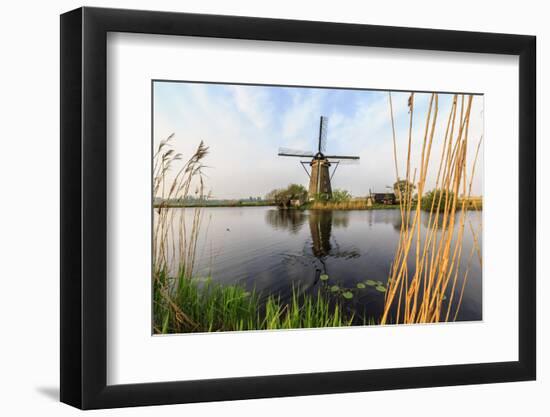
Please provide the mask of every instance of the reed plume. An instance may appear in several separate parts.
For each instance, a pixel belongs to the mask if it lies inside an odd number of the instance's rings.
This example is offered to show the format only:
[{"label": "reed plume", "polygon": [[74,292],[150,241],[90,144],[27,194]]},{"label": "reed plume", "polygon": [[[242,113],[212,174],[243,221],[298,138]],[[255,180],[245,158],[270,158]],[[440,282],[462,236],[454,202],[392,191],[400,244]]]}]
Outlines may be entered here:
[{"label": "reed plume", "polygon": [[201,207],[194,207],[190,221],[185,215],[186,208],[175,210],[168,209],[168,203],[172,200],[186,200],[191,196],[196,199],[205,199],[204,166],[202,162],[208,153],[208,147],[201,141],[193,155],[181,167],[169,181],[168,173],[172,170],[175,162],[182,159],[182,155],[174,152],[171,142],[174,136],[173,134],[161,141],[154,155],[153,170],[153,194],[158,202],[156,206],[156,220],[153,233],[153,270],[158,275],[160,271],[168,271],[177,268],[174,272],[187,278],[191,276],[195,260],[195,252],[202,215]]}]

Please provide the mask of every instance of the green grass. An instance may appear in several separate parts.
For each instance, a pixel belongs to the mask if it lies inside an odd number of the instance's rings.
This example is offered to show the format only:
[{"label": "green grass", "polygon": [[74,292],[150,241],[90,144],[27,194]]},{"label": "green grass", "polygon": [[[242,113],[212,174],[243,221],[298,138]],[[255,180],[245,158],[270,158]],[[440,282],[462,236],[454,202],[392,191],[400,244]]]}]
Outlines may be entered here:
[{"label": "green grass", "polygon": [[[162,273],[156,279],[154,295],[154,334],[232,331],[336,327],[352,325],[354,316],[344,310],[340,303],[330,303],[328,298],[321,289],[314,295],[299,295],[295,289],[290,301],[286,303],[276,296],[270,296],[263,301],[258,293],[248,291],[237,285],[221,285],[208,280],[189,279],[179,278],[177,283]],[[374,324],[369,320],[365,320],[365,324]]]}]

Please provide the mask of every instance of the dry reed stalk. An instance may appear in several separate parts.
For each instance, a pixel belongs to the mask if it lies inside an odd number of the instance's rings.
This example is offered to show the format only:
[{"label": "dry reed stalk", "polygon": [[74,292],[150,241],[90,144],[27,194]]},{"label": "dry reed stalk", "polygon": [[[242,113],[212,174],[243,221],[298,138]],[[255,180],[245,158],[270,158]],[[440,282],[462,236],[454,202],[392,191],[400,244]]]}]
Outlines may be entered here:
[{"label": "dry reed stalk", "polygon": [[[418,196],[414,203],[409,191],[404,202],[400,203],[402,225],[394,259],[390,268],[384,308],[380,323],[387,324],[392,310],[397,312],[393,322],[414,323],[439,322],[442,318],[442,313],[447,321],[453,306],[454,294],[458,282],[465,222],[466,202],[470,197],[480,143],[479,142],[467,188],[466,158],[468,145],[468,132],[473,96],[469,95],[465,104],[465,95],[460,96],[460,111],[458,111],[458,95],[454,96],[447,122],[435,184],[435,193],[429,211],[427,229],[423,237],[421,233],[422,200],[425,189],[438,113],[438,94],[432,94],[426,118],[419,165],[420,169],[417,186]],[[406,180],[410,183],[411,163],[412,131],[413,127],[414,94],[410,95],[409,102],[410,114],[406,168]],[[454,321],[457,317],[469,271],[469,263],[462,281],[461,295],[455,307]],[[391,94],[389,99],[393,138],[395,151],[395,132]],[[451,289],[451,296],[444,314],[443,303],[449,284]],[[397,181],[399,181],[397,166],[397,152],[394,151]],[[470,262],[475,249],[478,245],[476,236],[474,236],[475,245],[470,256]],[[458,196],[461,191],[464,197],[459,201]],[[457,210],[461,213],[456,223]],[[409,264],[413,265],[409,276]],[[415,184],[416,173],[412,179]]]},{"label": "dry reed stalk", "polygon": [[[475,251],[477,251],[479,257],[480,267],[482,263],[481,251],[478,242],[478,237],[476,232],[474,232],[471,222],[469,222],[474,244],[473,244],[469,259],[463,280],[459,299],[456,308],[453,320],[456,321],[463,297],[464,291],[468,278],[471,262]],[[463,199],[462,208],[462,229],[463,227],[463,219],[465,216],[465,201],[469,199],[471,195],[473,180],[477,163],[477,161],[483,137],[480,137],[476,150],[472,167],[472,171],[470,176],[470,180],[467,197]],[[448,308],[445,321],[448,321],[451,309],[456,283],[457,282],[458,268],[457,269],[451,292],[451,298],[449,302]]]}]

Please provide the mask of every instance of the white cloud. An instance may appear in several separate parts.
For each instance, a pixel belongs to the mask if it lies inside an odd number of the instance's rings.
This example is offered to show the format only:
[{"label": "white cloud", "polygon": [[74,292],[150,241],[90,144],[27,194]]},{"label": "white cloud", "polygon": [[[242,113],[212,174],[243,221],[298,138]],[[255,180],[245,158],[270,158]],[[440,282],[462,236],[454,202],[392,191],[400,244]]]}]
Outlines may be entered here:
[{"label": "white cloud", "polygon": [[268,94],[265,90],[252,87],[236,86],[230,86],[229,88],[233,95],[235,104],[239,112],[246,118],[248,122],[254,124],[257,128],[262,129],[266,128],[269,124],[272,118],[273,107]]}]

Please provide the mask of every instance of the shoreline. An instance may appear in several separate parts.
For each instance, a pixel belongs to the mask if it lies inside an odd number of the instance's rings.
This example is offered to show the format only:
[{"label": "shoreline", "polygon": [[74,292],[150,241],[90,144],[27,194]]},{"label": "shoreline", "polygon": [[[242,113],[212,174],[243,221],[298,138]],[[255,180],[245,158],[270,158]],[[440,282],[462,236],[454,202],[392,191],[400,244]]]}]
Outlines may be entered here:
[{"label": "shoreline", "polygon": [[[312,207],[313,206],[295,207],[282,207],[272,204],[244,204],[240,205],[238,204],[224,205],[220,204],[210,205],[189,205],[167,204],[163,205],[156,204],[152,205],[154,209],[165,208],[243,208],[266,207],[272,207],[280,210],[291,211],[320,210],[343,211],[357,211],[380,210],[400,210],[400,205],[375,205],[368,207],[364,206],[356,207],[318,206]],[[466,207],[465,211],[482,211],[484,207]],[[462,210],[457,207],[457,212]]]}]

